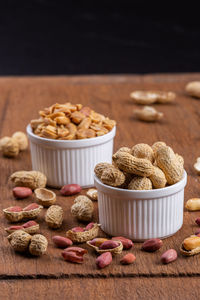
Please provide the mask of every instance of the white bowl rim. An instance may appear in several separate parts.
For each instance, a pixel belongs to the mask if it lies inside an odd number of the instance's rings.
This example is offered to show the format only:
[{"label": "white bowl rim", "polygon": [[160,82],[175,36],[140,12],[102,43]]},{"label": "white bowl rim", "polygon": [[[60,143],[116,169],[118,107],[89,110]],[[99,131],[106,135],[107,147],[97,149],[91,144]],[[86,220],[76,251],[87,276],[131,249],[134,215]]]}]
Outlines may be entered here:
[{"label": "white bowl rim", "polygon": [[49,146],[62,147],[76,148],[83,147],[98,145],[99,144],[104,143],[110,140],[115,136],[116,132],[116,124],[112,129],[112,130],[108,132],[108,133],[101,136],[96,137],[92,138],[83,139],[71,140],[61,140],[51,139],[40,137],[32,132],[32,129],[30,124],[28,124],[26,128],[27,133],[29,138],[30,138],[38,143]]},{"label": "white bowl rim", "polygon": [[184,171],[183,178],[178,182],[175,184],[162,188],[158,189],[146,190],[132,190],[122,189],[114,187],[109,186],[104,184],[99,180],[95,174],[94,173],[94,178],[95,186],[102,192],[107,193],[119,198],[122,197],[127,197],[123,200],[130,198],[137,199],[147,199],[158,198],[168,196],[176,193],[184,188],[187,182],[187,174],[185,170]]}]

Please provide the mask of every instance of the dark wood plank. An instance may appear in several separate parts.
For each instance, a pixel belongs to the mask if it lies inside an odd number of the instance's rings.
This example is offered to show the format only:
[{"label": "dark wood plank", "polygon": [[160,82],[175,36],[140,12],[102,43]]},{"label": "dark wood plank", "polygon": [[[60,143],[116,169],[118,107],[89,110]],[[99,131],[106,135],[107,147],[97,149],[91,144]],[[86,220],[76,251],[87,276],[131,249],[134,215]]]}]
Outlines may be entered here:
[{"label": "dark wood plank", "polygon": [[84,300],[91,299],[95,299],[100,300],[105,299],[120,300],[124,299],[129,300],[141,300],[146,299],[150,300],[159,299],[167,300],[169,299],[178,300],[182,299],[187,300],[194,300],[199,299],[199,294],[200,290],[199,285],[199,278],[139,278],[120,278],[116,279],[112,278],[106,279],[88,279],[76,278],[78,279],[42,280],[12,280],[0,281],[0,299],[7,300],[20,300],[22,299],[27,300],[46,299],[50,300],[71,299],[75,300],[80,299]]},{"label": "dark wood plank", "polygon": [[[151,144],[158,140],[163,140],[173,147],[175,151],[183,155],[185,159],[185,167],[188,173],[188,184],[185,191],[185,199],[198,196],[200,179],[193,170],[193,164],[199,153],[199,144],[200,138],[199,129],[199,115],[200,101],[185,96],[184,89],[186,82],[199,78],[199,74],[184,75],[110,76],[78,77],[26,78],[0,78],[0,102],[1,116],[0,125],[2,136],[11,134],[16,130],[24,130],[30,119],[37,117],[38,110],[53,103],[69,101],[91,106],[96,110],[117,120],[117,135],[115,141],[115,149],[123,145],[131,146],[139,142],[145,142]],[[194,232],[197,228],[194,222],[199,213],[190,213],[185,211],[184,220],[184,225],[181,230],[172,237],[165,240],[163,249],[153,254],[144,253],[140,250],[141,244],[136,244],[133,250],[137,258],[135,265],[123,267],[119,263],[120,257],[115,257],[111,266],[101,271],[97,270],[95,264],[95,255],[90,249],[84,265],[76,265],[63,262],[61,258],[59,249],[55,249],[50,238],[57,233],[64,235],[66,230],[79,223],[71,217],[70,208],[73,202],[73,197],[65,198],[58,196],[58,203],[64,208],[65,216],[62,228],[56,231],[49,230],[43,220],[44,211],[39,219],[42,233],[48,238],[49,246],[47,255],[37,259],[14,253],[7,241],[4,229],[8,224],[1,213],[0,218],[1,222],[0,249],[2,254],[0,258],[0,278],[54,278],[76,276],[92,277],[131,276],[177,276],[181,275],[192,276],[200,274],[199,256],[185,258],[179,255],[179,259],[174,263],[166,266],[160,265],[160,256],[163,251],[169,248],[174,248],[178,251],[181,243],[184,238]],[[165,117],[162,122],[154,124],[146,124],[133,119],[132,111],[136,106],[129,97],[131,91],[138,88],[170,90],[177,92],[177,98],[175,103],[171,105],[157,105],[157,109],[164,112]],[[31,169],[30,154],[28,150],[26,153],[21,153],[17,159],[7,159],[0,157],[0,210],[11,205],[18,204],[25,205],[31,201],[30,199],[17,201],[12,197],[11,186],[7,182],[10,174],[16,170]],[[97,203],[94,220],[97,220]]]}]

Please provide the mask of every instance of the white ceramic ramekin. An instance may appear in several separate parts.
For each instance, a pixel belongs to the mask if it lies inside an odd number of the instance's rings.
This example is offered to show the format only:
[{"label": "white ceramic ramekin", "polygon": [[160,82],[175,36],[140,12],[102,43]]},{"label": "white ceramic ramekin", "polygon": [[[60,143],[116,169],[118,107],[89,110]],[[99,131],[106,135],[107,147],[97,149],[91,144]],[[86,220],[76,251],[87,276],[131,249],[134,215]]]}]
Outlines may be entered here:
[{"label": "white ceramic ramekin", "polygon": [[152,238],[165,238],[172,235],[182,227],[183,221],[184,190],[187,180],[187,174],[184,170],[184,175],[182,180],[174,185],[159,189],[144,191],[125,190],[104,185],[96,176],[94,177],[95,185],[98,191],[99,222],[103,231],[112,236],[124,236],[136,241],[143,241]]},{"label": "white ceramic ramekin", "polygon": [[71,184],[75,183],[80,185],[84,188],[94,186],[94,179],[93,174],[95,165],[100,162],[112,162],[113,145],[114,137],[116,133],[116,126],[108,133],[102,136],[88,139],[76,140],[57,140],[42,138],[33,133],[30,124],[27,127],[27,132],[30,143],[32,165],[32,169],[43,172],[47,177],[47,182],[48,186],[54,187],[58,188],[66,184]]}]

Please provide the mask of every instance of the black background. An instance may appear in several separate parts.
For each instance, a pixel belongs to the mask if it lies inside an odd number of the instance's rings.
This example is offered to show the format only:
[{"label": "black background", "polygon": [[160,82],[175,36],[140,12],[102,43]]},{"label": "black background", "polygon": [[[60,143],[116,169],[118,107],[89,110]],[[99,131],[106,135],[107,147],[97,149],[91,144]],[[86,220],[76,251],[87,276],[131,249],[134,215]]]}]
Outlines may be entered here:
[{"label": "black background", "polygon": [[[78,1],[34,0],[12,1],[0,1],[0,75],[7,75],[86,74],[138,73],[173,72],[200,72],[200,17],[197,2],[171,2],[163,1],[158,2],[150,1],[103,1]],[[178,3],[179,7],[174,6]]]}]

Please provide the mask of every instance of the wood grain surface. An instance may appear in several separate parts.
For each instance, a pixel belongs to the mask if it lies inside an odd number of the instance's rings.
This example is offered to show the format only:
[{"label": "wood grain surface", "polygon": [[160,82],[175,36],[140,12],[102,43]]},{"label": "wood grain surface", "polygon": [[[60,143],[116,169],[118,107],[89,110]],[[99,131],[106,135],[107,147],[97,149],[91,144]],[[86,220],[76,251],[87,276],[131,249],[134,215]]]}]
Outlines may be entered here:
[{"label": "wood grain surface", "polygon": [[[200,74],[190,74],[170,75],[122,76],[58,77],[0,78],[0,136],[10,135],[17,130],[24,130],[31,119],[36,118],[40,109],[56,102],[64,102],[69,101],[90,106],[98,112],[105,114],[117,121],[117,134],[115,140],[115,150],[122,146],[132,146],[136,143],[142,142],[151,144],[159,140],[163,140],[185,158],[185,168],[188,174],[188,183],[185,190],[185,200],[191,197],[199,197],[200,191],[200,179],[192,168],[197,156],[200,156],[200,101],[187,96],[184,91],[185,84],[191,80],[198,80]],[[47,286],[54,291],[55,295],[59,295],[59,290],[63,282],[66,293],[69,286],[76,288],[76,281],[80,287],[82,282],[93,287],[93,291],[105,285],[110,287],[113,293],[117,293],[118,281],[120,286],[127,286],[127,292],[132,280],[138,288],[142,283],[151,289],[153,295],[153,291],[160,282],[165,289],[169,283],[172,291],[174,287],[180,288],[182,284],[189,288],[188,280],[190,281],[192,276],[197,276],[191,282],[191,286],[196,283],[200,272],[199,255],[187,259],[179,254],[178,260],[170,265],[162,265],[160,261],[161,253],[170,248],[175,248],[179,253],[179,248],[183,239],[194,232],[198,227],[193,220],[200,214],[184,211],[184,225],[174,236],[164,240],[162,249],[152,254],[140,251],[141,244],[137,243],[132,251],[136,256],[136,262],[129,266],[120,266],[119,261],[121,256],[114,257],[112,265],[102,270],[98,270],[95,265],[96,254],[90,249],[83,265],[77,265],[64,262],[60,254],[60,250],[54,247],[50,237],[56,234],[65,235],[65,231],[76,225],[83,225],[75,220],[70,214],[70,210],[74,197],[61,197],[57,190],[57,203],[63,207],[65,214],[63,225],[60,230],[49,230],[44,222],[45,208],[38,220],[41,228],[41,233],[47,237],[49,245],[47,254],[40,258],[35,258],[20,254],[16,254],[9,246],[4,229],[8,224],[2,213],[2,209],[12,205],[19,205],[24,206],[33,201],[35,197],[23,200],[15,200],[12,195],[12,187],[8,182],[9,177],[15,170],[31,170],[30,151],[23,152],[15,159],[0,158],[0,201],[1,211],[0,220],[1,224],[0,231],[0,278],[1,282],[0,299],[11,299],[12,295],[9,289],[11,282],[13,291],[18,290],[27,282],[25,296],[40,283],[42,293],[46,292]],[[130,92],[136,89],[153,89],[170,90],[177,93],[175,104],[155,105],[158,110],[164,112],[164,118],[160,123],[148,124],[135,120],[132,115],[133,109],[137,107],[129,97]],[[95,211],[94,220],[98,220],[97,202],[95,205]],[[146,294],[141,291],[141,295],[140,299]],[[163,300],[165,294],[160,294]],[[82,247],[87,247],[84,243]],[[101,236],[105,235],[102,231]]]}]

